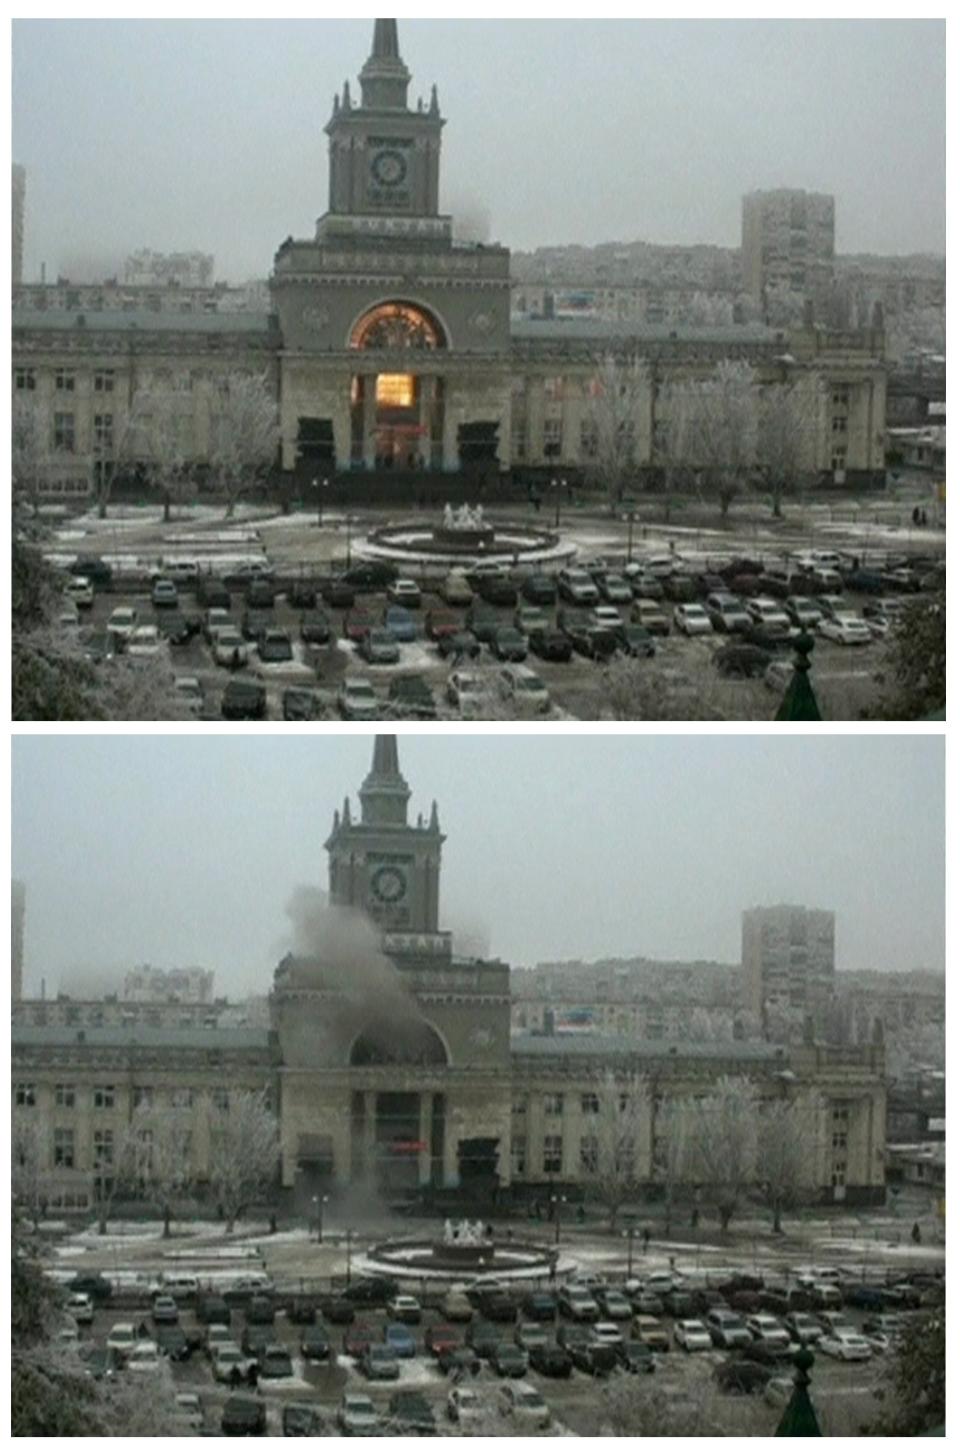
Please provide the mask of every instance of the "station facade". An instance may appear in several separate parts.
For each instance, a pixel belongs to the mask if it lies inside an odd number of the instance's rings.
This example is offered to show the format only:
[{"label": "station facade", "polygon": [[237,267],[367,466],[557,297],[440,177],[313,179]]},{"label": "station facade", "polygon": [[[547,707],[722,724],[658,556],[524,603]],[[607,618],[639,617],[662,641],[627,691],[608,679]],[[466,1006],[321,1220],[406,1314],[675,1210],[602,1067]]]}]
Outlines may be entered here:
[{"label": "station facade", "polygon": [[708,374],[724,358],[750,362],[762,386],[794,381],[809,395],[809,472],[867,478],[883,473],[886,387],[882,331],[836,333],[815,326],[790,332],[754,325],[696,328],[588,318],[511,317],[510,253],[504,246],[456,241],[452,217],[440,211],[441,113],[435,85],[428,100],[409,104],[410,74],[400,55],[396,21],[378,20],[356,100],[347,82],[335,98],[326,130],[329,146],[329,203],[310,238],[287,237],[274,256],[270,313],[196,311],[175,292],[128,288],[118,309],[107,290],[77,289],[74,307],[43,303],[42,288],[15,296],[13,315],[14,391],[38,404],[47,443],[39,487],[50,496],[83,497],[99,472],[129,463],[118,453],[136,390],[175,395],[184,455],[201,466],[213,458],[219,398],[226,376],[240,371],[263,375],[277,400],[280,420],[279,468],[289,481],[328,477],[355,483],[354,497],[379,479],[381,496],[403,503],[416,500],[432,477],[479,469],[489,479],[583,472],[598,453],[593,408],[599,359],[641,360],[646,371],[633,438],[637,466],[656,466],[670,382]]},{"label": "station facade", "polygon": [[356,812],[348,797],[335,813],[327,844],[330,901],[314,922],[309,948],[283,958],[274,973],[267,1026],[88,1024],[85,1015],[38,1026],[39,1003],[17,1002],[12,1037],[14,1118],[40,1124],[51,1208],[88,1210],[112,1168],[114,1147],[137,1105],[145,1099],[193,1113],[191,1178],[203,1189],[211,1131],[234,1091],[265,1090],[279,1118],[282,1150],[280,1185],[284,1199],[303,1207],[317,1195],[362,1186],[391,1200],[418,1192],[461,1191],[473,1200],[590,1194],[599,1115],[605,1094],[637,1095],[633,1174],[644,1191],[657,1192],[671,1103],[709,1095],[722,1077],[748,1077],[761,1101],[801,1096],[811,1110],[806,1192],[823,1201],[882,1202],[886,1135],[883,1047],[782,1046],[760,1041],[672,1042],[627,1034],[512,1032],[509,968],[503,961],[461,956],[442,924],[440,878],[444,837],[436,804],[409,822],[409,788],[401,772],[395,736],[379,736]]}]

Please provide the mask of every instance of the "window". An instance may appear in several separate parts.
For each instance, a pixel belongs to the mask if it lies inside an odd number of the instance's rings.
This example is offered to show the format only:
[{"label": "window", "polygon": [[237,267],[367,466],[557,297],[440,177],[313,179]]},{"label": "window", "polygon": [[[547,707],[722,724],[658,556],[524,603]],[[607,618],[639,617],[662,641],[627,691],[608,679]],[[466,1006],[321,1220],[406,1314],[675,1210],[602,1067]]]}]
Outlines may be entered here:
[{"label": "window", "polygon": [[75,421],[73,413],[54,412],[54,450],[71,453],[75,452]]},{"label": "window", "polygon": [[600,1109],[599,1097],[595,1092],[581,1093],[581,1112],[584,1114],[598,1114]]},{"label": "window", "polygon": [[113,1165],[114,1155],[114,1138],[112,1130],[96,1130],[94,1134],[94,1169]]},{"label": "window", "polygon": [[527,1160],[527,1138],[522,1135],[513,1135],[511,1139],[511,1153],[512,1175],[516,1177],[525,1175]]},{"label": "window", "polygon": [[28,369],[20,368],[15,371],[15,386],[17,390],[25,390],[34,391],[36,388],[36,375],[34,369]]},{"label": "window", "polygon": [[832,1146],[835,1151],[841,1150],[846,1152],[847,1146],[847,1134],[844,1132],[835,1132],[832,1137]]},{"label": "window", "polygon": [[95,448],[101,451],[112,451],[113,445],[113,414],[99,414],[94,416],[94,442]]},{"label": "window", "polygon": [[58,1167],[71,1168],[75,1167],[74,1150],[74,1131],[70,1128],[54,1128],[54,1166]]},{"label": "window", "polygon": [[61,368],[56,370],[55,377],[55,386],[58,391],[75,391],[75,375],[72,371]]},{"label": "window", "polygon": [[221,1112],[228,1112],[230,1103],[229,1094],[229,1090],[222,1088],[213,1089],[212,1096],[212,1102],[215,1109]]},{"label": "window", "polygon": [[111,1109],[115,1107],[115,1087],[112,1085],[105,1085],[95,1086],[93,1095],[94,1101],[94,1107],[100,1109]]},{"label": "window", "polygon": [[561,1116],[563,1113],[563,1094],[548,1094],[544,1096],[543,1103],[544,1116]]},{"label": "window", "polygon": [[562,1137],[558,1135],[546,1135],[543,1142],[543,1173],[559,1174],[562,1168]]},{"label": "window", "polygon": [[833,1107],[833,1123],[847,1123],[849,1115],[848,1108],[844,1106]]},{"label": "window", "polygon": [[847,418],[843,415],[833,416],[831,427],[834,434],[847,432]]},{"label": "window", "polygon": [[835,472],[840,472],[846,469],[847,457],[846,448],[835,448],[831,454],[831,469]]},{"label": "window", "polygon": [[546,418],[543,424],[543,451],[545,458],[558,457],[561,451],[562,441],[562,420],[558,418]]},{"label": "window", "polygon": [[582,1136],[580,1143],[580,1162],[581,1170],[587,1174],[595,1174],[598,1169],[599,1152],[597,1138],[592,1135]]},{"label": "window", "polygon": [[15,1088],[15,1104],[20,1107],[32,1107],[36,1105],[36,1090],[34,1084],[30,1084],[18,1083]]},{"label": "window", "polygon": [[527,420],[514,418],[511,423],[511,447],[514,458],[521,460],[527,456]]},{"label": "window", "polygon": [[73,1108],[76,1104],[75,1086],[72,1084],[56,1084],[55,1089],[55,1102],[57,1107],[62,1108]]},{"label": "window", "polygon": [[833,388],[832,397],[832,402],[835,407],[844,407],[849,404],[850,396],[850,388],[846,385],[839,385]]},{"label": "window", "polygon": [[555,401],[562,401],[564,392],[564,379],[562,375],[544,379],[544,396],[548,399]]},{"label": "window", "polygon": [[845,1174],[846,1170],[845,1165],[835,1164],[831,1177],[831,1185],[834,1187],[841,1187],[845,1186]]},{"label": "window", "polygon": [[153,1104],[153,1088],[150,1086],[133,1087],[132,1096],[132,1104],[134,1109],[140,1107],[151,1108]]},{"label": "window", "polygon": [[527,1113],[527,1100],[524,1096],[512,1102],[512,1115],[519,1117],[526,1117]]}]

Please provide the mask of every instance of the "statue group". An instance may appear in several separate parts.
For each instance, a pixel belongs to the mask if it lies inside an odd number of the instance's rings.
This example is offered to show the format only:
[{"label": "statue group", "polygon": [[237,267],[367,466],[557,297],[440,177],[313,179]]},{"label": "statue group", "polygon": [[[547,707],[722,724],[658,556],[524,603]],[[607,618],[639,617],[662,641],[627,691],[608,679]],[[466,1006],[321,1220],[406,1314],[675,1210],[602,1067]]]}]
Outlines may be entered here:
[{"label": "statue group", "polygon": [[481,529],[485,527],[483,513],[483,508],[480,504],[473,510],[465,503],[455,510],[449,502],[444,506],[443,521],[443,527],[448,530],[461,531]]},{"label": "statue group", "polygon": [[447,1218],[444,1223],[444,1244],[471,1247],[478,1247],[483,1245],[485,1241],[485,1227],[481,1219],[471,1223],[468,1219],[464,1219],[457,1223]]}]

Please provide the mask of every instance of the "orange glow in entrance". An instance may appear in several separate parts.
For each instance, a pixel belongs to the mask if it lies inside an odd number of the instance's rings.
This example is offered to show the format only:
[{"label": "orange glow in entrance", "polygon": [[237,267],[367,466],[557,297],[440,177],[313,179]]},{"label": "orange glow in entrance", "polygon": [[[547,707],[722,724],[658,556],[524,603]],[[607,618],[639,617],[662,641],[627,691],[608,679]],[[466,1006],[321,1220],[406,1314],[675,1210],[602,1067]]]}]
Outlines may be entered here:
[{"label": "orange glow in entrance", "polygon": [[414,377],[410,374],[378,374],[376,384],[376,401],[378,406],[390,408],[410,408],[414,406]]}]

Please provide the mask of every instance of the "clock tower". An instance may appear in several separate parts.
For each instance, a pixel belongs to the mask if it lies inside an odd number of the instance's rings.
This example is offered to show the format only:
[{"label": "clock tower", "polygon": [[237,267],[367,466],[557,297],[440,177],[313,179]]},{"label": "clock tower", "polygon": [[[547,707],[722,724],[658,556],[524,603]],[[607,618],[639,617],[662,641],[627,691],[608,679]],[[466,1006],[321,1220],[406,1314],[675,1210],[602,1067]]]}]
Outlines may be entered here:
[{"label": "clock tower", "polygon": [[448,954],[450,938],[438,928],[440,859],[444,837],[440,830],[436,802],[426,823],[421,815],[413,827],[406,821],[410,790],[400,771],[396,736],[375,736],[372,766],[360,789],[360,820],[354,820],[348,797],[341,812],[335,812],[333,829],[326,845],[329,856],[330,902],[361,910],[382,928],[387,942],[417,938],[418,949]]}]

